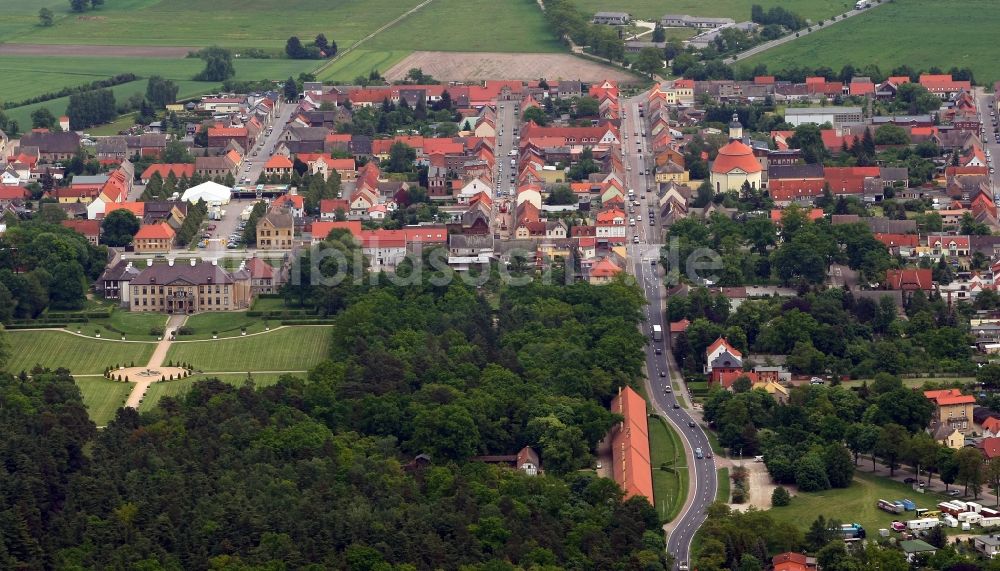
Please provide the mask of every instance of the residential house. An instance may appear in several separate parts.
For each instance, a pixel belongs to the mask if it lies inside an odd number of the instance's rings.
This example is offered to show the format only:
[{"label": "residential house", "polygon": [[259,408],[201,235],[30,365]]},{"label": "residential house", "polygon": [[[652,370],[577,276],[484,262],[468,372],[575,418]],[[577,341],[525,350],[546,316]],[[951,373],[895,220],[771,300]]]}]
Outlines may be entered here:
[{"label": "residential house", "polygon": [[1000,551],[1000,536],[994,534],[990,535],[977,535],[972,537],[973,545],[974,549],[986,557],[991,559],[995,558]]},{"label": "residential house", "polygon": [[130,283],[141,271],[134,267],[132,261],[118,260],[108,265],[95,284],[97,292],[107,300],[118,300],[123,307],[128,307],[130,298]]},{"label": "residential house", "polygon": [[63,226],[69,228],[84,236],[94,246],[98,246],[101,229],[101,223],[97,220],[75,219],[64,220],[59,223]]},{"label": "residential house", "polygon": [[928,557],[936,553],[937,548],[922,540],[918,539],[914,539],[899,542],[899,546],[906,558],[907,562],[911,563],[915,563],[918,557]]},{"label": "residential house", "polygon": [[258,220],[256,230],[257,250],[268,250],[291,249],[293,243],[294,229],[294,221],[292,216],[285,208],[277,208],[271,210]]},{"label": "residential house", "polygon": [[173,245],[176,233],[170,225],[165,223],[158,223],[154,224],[146,224],[142,225],[134,237],[133,242],[136,253],[169,253]]},{"label": "residential house", "polygon": [[709,376],[709,383],[719,383],[727,389],[739,375],[743,374],[743,366],[742,353],[734,347],[723,337],[720,337],[706,349],[706,357],[704,369],[704,373]]},{"label": "residential house", "polygon": [[939,426],[945,425],[958,430],[964,434],[969,434],[973,429],[973,408],[975,404],[975,397],[971,395],[963,395],[959,389],[946,389],[940,390],[924,391],[923,395],[935,405],[935,411],[931,423],[932,431]]},{"label": "residential house", "polygon": [[632,20],[629,14],[625,12],[597,12],[592,19],[592,23],[596,24],[621,26],[626,25]]},{"label": "residential house", "polygon": [[191,163],[159,163],[152,164],[139,176],[143,185],[148,184],[154,173],[159,173],[160,177],[165,181],[172,172],[176,179],[186,178],[190,179],[195,173],[195,164]]},{"label": "residential house", "polygon": [[278,278],[278,272],[268,263],[256,257],[253,257],[248,260],[242,262],[238,271],[234,273],[234,277],[240,280],[249,281],[251,295],[252,299],[261,294],[276,294],[281,284]]},{"label": "residential house", "polygon": [[773,571],[817,571],[817,566],[816,559],[796,552],[786,552],[775,555],[772,559],[772,563]]},{"label": "residential house", "polygon": [[264,164],[264,174],[268,176],[290,176],[292,172],[293,164],[288,158],[280,154],[275,154]]},{"label": "residential house", "polygon": [[591,266],[588,273],[588,282],[593,285],[601,285],[606,284],[612,281],[622,272],[622,268],[609,256],[601,259]]},{"label": "residential house", "polygon": [[54,132],[43,130],[34,130],[23,135],[20,140],[20,148],[33,147],[38,148],[38,157],[44,162],[55,162],[69,160],[80,150],[80,137],[74,131]]}]

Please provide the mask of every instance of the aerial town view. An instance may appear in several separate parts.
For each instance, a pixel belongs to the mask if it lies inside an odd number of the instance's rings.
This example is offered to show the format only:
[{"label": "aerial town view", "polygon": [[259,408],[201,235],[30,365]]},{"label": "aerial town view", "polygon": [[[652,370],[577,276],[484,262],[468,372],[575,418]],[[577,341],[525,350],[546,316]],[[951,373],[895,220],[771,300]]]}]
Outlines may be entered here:
[{"label": "aerial town view", "polygon": [[1000,22],[998,0],[317,0],[0,0],[0,408],[0,571],[72,570],[395,571],[1000,571],[1000,180],[993,159],[1000,151],[1000,59],[993,53]]}]

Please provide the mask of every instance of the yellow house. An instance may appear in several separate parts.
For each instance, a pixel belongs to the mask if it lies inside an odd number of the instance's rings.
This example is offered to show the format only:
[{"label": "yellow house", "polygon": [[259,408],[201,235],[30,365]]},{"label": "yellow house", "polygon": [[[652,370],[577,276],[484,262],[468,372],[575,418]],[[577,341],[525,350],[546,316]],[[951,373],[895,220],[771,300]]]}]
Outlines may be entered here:
[{"label": "yellow house", "polygon": [[685,183],[689,181],[689,171],[671,161],[664,166],[656,169],[655,180],[662,183],[673,182],[680,184]]},{"label": "yellow house", "polygon": [[935,410],[931,422],[931,427],[935,433],[945,427],[956,430],[964,434],[971,432],[973,428],[973,408],[975,404],[975,397],[971,395],[963,395],[959,389],[924,391],[924,396],[935,404]]},{"label": "yellow house", "polygon": [[290,213],[272,210],[258,221],[256,230],[257,248],[261,250],[291,249],[293,240],[294,222]]}]

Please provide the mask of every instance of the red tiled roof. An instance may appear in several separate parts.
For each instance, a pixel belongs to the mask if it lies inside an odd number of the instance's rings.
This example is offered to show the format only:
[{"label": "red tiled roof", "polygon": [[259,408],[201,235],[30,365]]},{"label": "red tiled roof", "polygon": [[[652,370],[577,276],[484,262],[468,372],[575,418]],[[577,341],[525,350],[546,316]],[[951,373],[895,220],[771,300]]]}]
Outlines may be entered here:
[{"label": "red tiled roof", "polygon": [[123,209],[128,210],[138,217],[142,217],[144,214],[144,210],[145,204],[141,202],[122,202],[118,203],[106,203],[104,215],[105,217],[112,212],[119,209]]},{"label": "red tiled roof", "polygon": [[728,173],[738,169],[748,173],[757,173],[763,170],[760,164],[754,156],[751,148],[745,144],[739,141],[732,141],[718,150],[718,154],[712,165],[711,169],[713,173]]},{"label": "red tiled roof", "polygon": [[623,489],[627,497],[639,495],[645,497],[648,501],[653,502],[652,476],[647,423],[646,403],[638,393],[626,385],[612,400],[610,410],[623,416],[623,421],[612,430],[612,473],[615,480]]},{"label": "red tiled roof", "polygon": [[292,161],[283,155],[279,154],[274,154],[265,164],[265,169],[291,169],[293,165]]},{"label": "red tiled roof", "polygon": [[6,200],[23,199],[27,198],[31,195],[24,187],[13,185],[9,186],[0,186],[0,200]]},{"label": "red tiled roof", "polygon": [[982,424],[983,429],[991,432],[996,435],[999,429],[1000,431],[1000,418],[995,417],[991,416],[985,420]]},{"label": "red tiled roof", "polygon": [[729,353],[738,358],[742,358],[742,353],[730,344],[728,342],[725,338],[720,337],[706,349],[706,355],[710,354],[720,347],[724,347]]},{"label": "red tiled roof", "polygon": [[173,172],[174,176],[179,179],[185,176],[189,178],[193,177],[195,170],[195,165],[192,163],[163,163],[159,164],[152,164],[143,171],[140,178],[144,180],[150,179],[154,173],[158,172],[163,179],[166,179],[170,172]]},{"label": "red tiled roof", "polygon": [[983,438],[977,445],[987,459],[994,459],[1000,456],[1000,437],[990,437],[988,438]]},{"label": "red tiled roof", "polygon": [[352,221],[320,221],[312,223],[312,238],[315,240],[324,240],[333,229],[348,229],[354,237],[360,237],[362,230],[361,221],[357,220]]},{"label": "red tiled roof", "polygon": [[670,333],[678,333],[686,331],[686,330],[690,324],[690,321],[686,319],[681,320],[676,322],[671,322],[669,325],[669,329]]},{"label": "red tiled roof", "polygon": [[356,171],[356,163],[354,159],[341,159],[323,158],[329,167],[337,171]]},{"label": "red tiled roof", "polygon": [[100,226],[101,222],[98,220],[82,220],[75,219],[71,220],[64,220],[59,223],[63,226],[69,228],[85,236],[98,236],[100,233]]},{"label": "red tiled roof", "polygon": [[898,290],[914,290],[918,289],[926,291],[930,291],[933,287],[932,280],[932,273],[931,269],[892,269],[886,271],[886,280],[891,289]]},{"label": "red tiled roof", "polygon": [[301,195],[284,194],[274,201],[272,207],[288,203],[297,209],[302,209],[304,206],[304,197]]},{"label": "red tiled roof", "polygon": [[[609,257],[605,257],[592,266],[590,272],[590,276],[593,277],[610,278],[618,274],[623,270]],[[544,234],[545,224],[544,222],[538,222],[535,224],[540,224],[542,233]]]},{"label": "red tiled roof", "polygon": [[879,167],[826,167],[824,170],[824,177],[826,182],[830,185],[831,191],[835,194],[859,194],[864,192],[864,179],[878,177],[880,173]]},{"label": "red tiled roof", "polygon": [[406,233],[402,230],[390,230],[380,229],[369,231],[363,230],[359,238],[363,248],[373,248],[377,247],[386,248],[401,248],[406,246]]},{"label": "red tiled roof", "polygon": [[247,129],[244,127],[210,127],[208,131],[208,137],[231,137],[235,138],[247,136]]},{"label": "red tiled roof", "polygon": [[173,228],[169,224],[163,223],[159,223],[155,224],[143,224],[135,236],[135,240],[152,239],[173,239],[175,235]]},{"label": "red tiled roof", "polygon": [[914,234],[901,234],[879,233],[874,234],[875,239],[881,242],[890,248],[897,248],[903,246],[915,248],[919,245],[919,237]]},{"label": "red tiled roof", "polygon": [[447,228],[443,225],[428,225],[422,226],[407,227],[403,229],[406,235],[406,239],[407,243],[413,243],[434,244],[447,243],[448,237]]}]

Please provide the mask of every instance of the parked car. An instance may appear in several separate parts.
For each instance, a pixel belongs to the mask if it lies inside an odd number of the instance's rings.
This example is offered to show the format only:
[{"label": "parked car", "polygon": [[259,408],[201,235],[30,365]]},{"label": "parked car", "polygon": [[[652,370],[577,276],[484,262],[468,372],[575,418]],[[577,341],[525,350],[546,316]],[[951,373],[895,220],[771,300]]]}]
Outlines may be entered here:
[{"label": "parked car", "polygon": [[916,482],[916,479],[912,477],[908,477],[904,479],[903,482],[907,484],[912,484]]}]

